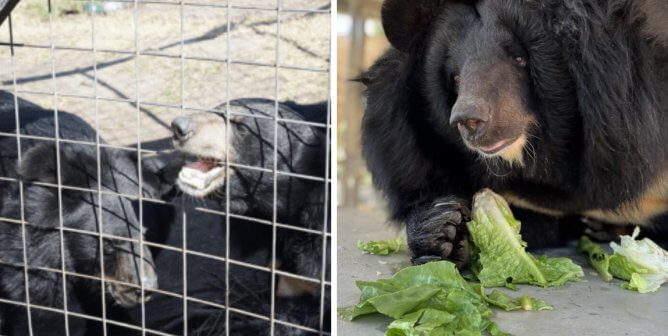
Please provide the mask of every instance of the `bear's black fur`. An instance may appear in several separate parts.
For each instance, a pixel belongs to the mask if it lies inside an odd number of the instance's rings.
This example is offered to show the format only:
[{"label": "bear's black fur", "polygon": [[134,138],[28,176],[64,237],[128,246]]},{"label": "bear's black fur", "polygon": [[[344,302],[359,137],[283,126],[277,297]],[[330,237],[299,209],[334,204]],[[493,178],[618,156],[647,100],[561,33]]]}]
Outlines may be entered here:
[{"label": "bear's black fur", "polygon": [[[187,248],[191,251],[213,255],[213,259],[193,253],[187,256],[187,289],[189,297],[226,305],[225,269],[226,231],[224,195],[218,194],[204,200],[174,192],[175,172],[182,164],[181,157],[170,152],[142,158],[144,198],[142,207],[145,241],[177,248],[183,248],[183,213],[187,219],[186,230]],[[233,308],[266,316],[270,316],[271,298],[271,273],[264,270],[272,260],[272,227],[266,223],[231,216],[229,232],[230,258],[262,268],[261,270],[230,262],[229,304]],[[22,138],[22,149],[37,148],[44,153],[32,155],[24,165],[27,222],[38,222],[37,217],[49,219],[41,222],[50,229],[41,241],[29,238],[26,242],[29,251],[44,251],[30,264],[59,269],[58,204],[47,187],[30,184],[35,180],[56,184],[54,166],[46,159],[35,165],[34,160],[50,158],[56,151],[38,140]],[[279,181],[277,217],[279,223],[320,231],[324,222],[324,183],[291,178]],[[324,175],[324,132],[305,125],[289,124],[280,135],[280,157],[289,159],[277,165],[282,171],[319,176]],[[277,231],[277,269],[315,278],[321,278],[322,236],[279,227]],[[270,173],[256,173],[239,168],[231,188],[231,213],[271,221],[272,178]],[[61,146],[62,183],[83,188],[96,187],[95,154],[95,149],[63,142]],[[144,305],[146,328],[177,334],[183,334],[184,322],[183,299],[154,292]],[[275,315],[277,319],[317,329],[320,322],[320,290],[316,293],[276,297]],[[260,126],[251,119],[238,118],[234,123],[247,129],[239,133],[242,137],[257,137],[257,141],[240,139],[234,146],[244,149],[238,161],[243,164],[268,167],[263,160],[274,153],[264,146],[272,141],[273,119]],[[122,177],[112,174],[120,185],[116,191],[133,196],[139,192],[135,153],[101,148],[103,172],[123,172]],[[183,256],[181,252],[150,246],[161,290],[183,295]],[[225,331],[225,310],[190,300],[186,316],[189,334],[219,334]],[[30,270],[31,302],[62,309],[61,275]],[[81,279],[68,287],[68,310],[100,317],[99,287],[94,280]],[[22,133],[34,136],[54,137],[53,113],[19,98]],[[65,225],[94,231],[96,224],[92,216],[84,216],[87,208],[98,205],[94,198],[76,210],[70,208],[88,196],[95,198],[97,194],[78,193],[63,189],[63,213]],[[72,258],[90,262],[73,270],[95,275],[95,248],[98,238],[73,235],[72,244],[66,231],[66,262],[69,267]],[[96,132],[78,117],[59,111],[60,138],[94,142]],[[229,328],[232,334],[265,335],[269,329],[269,321],[231,311]],[[32,321],[35,334],[63,334],[63,314],[33,309]],[[0,256],[15,263],[20,262],[20,224],[1,222],[0,235],[7,244]],[[0,136],[0,176],[17,178],[15,135]],[[21,307],[5,304],[3,308],[3,334],[15,335],[26,334],[26,313]],[[108,319],[141,327],[141,304],[127,310],[110,300],[106,306]],[[6,272],[3,266],[0,284],[12,290],[1,297],[22,302],[22,267]],[[0,132],[14,134],[14,115],[13,95],[1,92]],[[103,333],[101,322],[70,316],[69,323],[71,335],[98,335]],[[105,231],[115,227],[128,230],[115,224],[124,219],[136,226],[135,214],[140,213],[138,201],[121,201],[129,210],[126,217],[104,218]],[[304,118],[290,112],[282,116],[312,122],[323,122],[326,111],[323,104],[304,106]],[[108,322],[107,335],[132,335],[140,332]],[[296,335],[309,333],[276,323],[276,335]],[[16,200],[16,185],[0,180],[4,197]],[[19,218],[15,203],[8,207],[3,202],[2,217]],[[329,330],[329,286],[325,295],[324,329]],[[164,149],[165,140],[142,144],[142,148]],[[261,101],[269,105],[262,113],[273,110],[273,102]],[[105,168],[110,165],[123,165],[116,170]],[[303,137],[313,131],[316,137]],[[105,266],[114,264],[105,258]],[[318,149],[309,152],[309,145]],[[39,193],[41,198],[28,197]],[[109,207],[103,198],[103,208]],[[162,197],[162,202],[151,201]],[[331,279],[327,268],[326,279]]]},{"label": "bear's black fur", "polygon": [[[146,240],[178,248],[182,246],[183,232],[182,212],[186,215],[186,237],[188,250],[212,255],[219,259],[189,254],[187,258],[187,290],[190,297],[215,303],[224,306],[226,301],[225,266],[226,234],[224,217],[218,214],[208,213],[200,208],[216,211],[225,210],[213,200],[198,200],[179,195],[173,205],[144,203],[144,222],[147,226]],[[265,316],[270,316],[271,292],[271,276],[269,272],[230,262],[229,300],[231,308]],[[264,268],[271,263],[271,226],[253,221],[236,218],[230,218],[230,258]],[[173,334],[183,334],[184,323],[183,298],[156,293],[145,305],[146,326],[151,329]],[[319,324],[320,298],[309,295],[301,295],[294,297],[276,297],[276,318],[282,320],[317,329]],[[190,300],[187,310],[188,335],[214,335],[225,334],[225,309]],[[183,293],[183,260],[182,253],[159,248],[152,248],[161,290],[179,294]],[[230,335],[269,335],[269,321],[231,311]],[[276,324],[276,335],[309,335],[310,333]],[[141,308],[137,306],[132,309],[126,322],[135,325],[141,325]],[[137,331],[121,328],[110,329],[109,335],[140,335]],[[329,317],[325,315],[325,329],[329,329]],[[330,304],[328,295],[326,304]]]},{"label": "bear's black fur", "polygon": [[[393,47],[359,78],[366,86],[367,105],[363,123],[363,152],[376,185],[387,197],[392,220],[406,224],[409,243],[415,262],[446,258],[465,263],[468,254],[463,223],[474,192],[488,187],[508,196],[511,203],[550,215],[549,222],[566,215],[586,215],[605,222],[667,225],[659,220],[668,200],[667,166],[668,116],[668,26],[664,25],[668,6],[653,0],[621,0],[599,1],[569,0],[526,1],[386,0],[383,6],[383,26]],[[476,134],[496,123],[499,129],[524,137],[526,141],[509,161],[481,152],[491,148]],[[522,228],[529,229],[543,220],[532,220]],[[542,232],[543,239],[555,237]],[[509,110],[502,104],[513,104]]]},{"label": "bear's black fur", "polygon": [[[19,165],[16,133],[16,118],[13,95],[0,91],[0,132],[8,134],[0,136],[0,176],[4,178],[0,183],[0,294],[3,299],[25,302],[26,298],[20,199],[22,195],[25,224],[25,241],[31,304],[53,308],[64,309],[62,274],[43,269],[61,270],[61,250],[60,215],[64,228],[88,232],[63,231],[65,271],[100,277],[100,240],[95,234],[100,231],[118,237],[139,240],[142,234],[130,198],[105,193],[117,193],[138,197],[139,190],[136,165],[127,152],[101,148],[99,158],[95,146],[61,142],[58,156],[53,139],[55,135],[54,113],[18,98],[21,161]],[[106,291],[107,315],[113,317],[122,304],[128,306],[141,302],[140,295],[132,288],[107,283],[103,290],[98,281],[67,275],[67,310],[100,317],[102,290]],[[140,248],[138,243],[104,237],[103,243],[105,277],[139,286]],[[59,135],[61,139],[95,142],[97,133],[85,122],[70,113],[59,112]],[[6,335],[27,335],[28,331],[26,308],[4,302],[0,307],[1,334]],[[33,334],[38,335],[65,335],[64,315],[33,307],[31,311]],[[146,288],[153,288],[157,285],[150,251],[144,247],[144,275]],[[70,318],[70,335],[87,335],[87,322]],[[98,167],[100,167],[100,185],[104,194],[98,199],[98,193],[67,188],[98,189]],[[58,182],[65,187],[60,192],[62,197],[59,203]],[[60,159],[60,172],[56,167]],[[18,179],[24,181],[21,188]]]},{"label": "bear's black fur", "polygon": [[[231,152],[237,153],[228,161],[242,166],[230,166],[230,212],[229,243],[230,263],[229,304],[233,308],[268,317],[271,311],[271,274],[266,269],[272,262],[273,172],[246,167],[273,169],[274,101],[259,99],[242,99],[230,102],[230,108],[235,114],[230,121],[233,136]],[[187,257],[187,290],[189,296],[221,305],[226,305],[225,262],[227,239],[225,216],[227,188],[224,184],[204,198],[194,197],[175,188],[166,198],[170,204],[155,204],[144,201],[144,223],[148,228],[146,240],[179,248],[183,245],[183,217],[185,213],[187,246],[189,250],[213,255],[219,259],[193,255]],[[172,334],[182,334],[186,318],[189,335],[225,334],[225,309],[192,301],[188,303],[187,316],[183,316],[183,298],[158,294],[145,305],[146,327]],[[276,222],[297,228],[321,231],[325,222],[324,182],[283,175],[278,175]],[[278,171],[321,177],[325,176],[325,129],[302,124],[278,122]],[[323,239],[321,235],[278,226],[276,245],[277,270],[317,279],[322,276]],[[275,297],[275,315],[277,319],[315,329],[319,329],[321,304],[319,284],[312,283],[317,292]],[[183,294],[183,258],[180,253],[158,248],[152,248],[162,291]],[[303,105],[289,102],[279,104],[281,118],[307,122],[324,123],[327,115],[325,104]],[[266,320],[230,311],[230,334],[251,335],[268,335],[270,326]],[[176,145],[178,157],[171,153],[158,156],[157,168],[167,177],[165,182],[174,186],[179,169],[193,159],[192,155],[181,155]],[[276,335],[299,335],[311,333],[276,323]],[[324,309],[324,330],[329,330],[330,292],[326,286]],[[211,146],[224,142],[224,134],[209,134],[211,143],[202,143],[205,151],[215,151]],[[140,325],[141,320],[140,306],[131,310],[129,324]],[[210,123],[225,123],[224,113],[208,115]],[[165,148],[164,141],[141,144],[145,148]],[[118,328],[109,335],[129,335],[137,332]],[[263,268],[258,269],[233,262],[239,261]],[[328,248],[325,262],[329,265],[330,256]],[[216,109],[225,111],[226,103]],[[325,279],[331,279],[328,267]],[[276,283],[282,282],[282,276],[277,276]]]},{"label": "bear's black fur", "polygon": [[[241,99],[230,102],[230,110],[234,113],[230,123],[231,148],[229,162],[233,164],[230,168],[229,186],[230,213],[248,216],[271,222],[274,214],[274,188],[273,173],[267,170],[274,169],[274,126],[273,115],[275,107],[274,102],[266,99]],[[326,144],[324,128],[304,124],[278,121],[276,140],[278,144],[276,168],[278,172],[324,178],[326,171],[325,166]],[[276,184],[276,222],[304,229],[322,230],[325,219],[325,182],[283,174],[279,174]],[[279,242],[278,250],[292,255],[282,258],[280,269],[306,276],[317,277],[321,274],[322,254],[321,247],[313,246],[300,251],[304,244],[285,244]],[[326,116],[326,104],[302,106],[292,103],[286,104],[280,103],[279,108],[279,118],[304,122],[323,122]],[[226,187],[223,183],[217,190],[206,195],[207,199],[213,200],[224,208],[226,197]],[[202,155],[195,157],[189,152],[193,149],[177,145],[176,149],[184,153],[186,160],[184,167],[190,165]],[[225,142],[224,135],[211,134],[210,143],[202,142],[203,147]],[[296,231],[289,234],[293,240],[301,235]],[[221,113],[219,120],[210,122],[225,123]],[[218,109],[224,110],[226,106],[222,104]],[[304,242],[311,239],[307,237],[303,237]]]},{"label": "bear's black fur", "polygon": [[[231,102],[230,109],[235,113],[245,113],[250,116],[233,117],[231,121],[233,145],[239,153],[236,159],[229,162],[255,167],[273,168],[273,141],[274,131],[273,121],[269,119],[261,120],[249,115],[272,117],[274,112],[274,101],[262,99],[242,99]],[[326,163],[326,128],[279,121],[276,139],[278,144],[276,170],[282,172],[324,178],[328,170]],[[278,175],[276,190],[276,221],[299,228],[321,231],[326,220],[329,230],[329,217],[325,218],[325,208],[329,206],[324,200],[332,198],[325,194],[325,182],[283,175]],[[230,179],[230,212],[268,220],[272,219],[273,205],[273,177],[271,173],[237,167],[232,167],[233,173]],[[287,229],[278,229],[277,251],[280,264],[278,268],[295,274],[316,278],[321,277],[323,256],[322,237],[315,235]],[[300,105],[292,102],[278,104],[280,118],[291,120],[325,124],[327,115],[327,104]],[[221,202],[225,199],[223,194],[216,198]],[[243,200],[239,207],[235,206],[237,200]]]}]

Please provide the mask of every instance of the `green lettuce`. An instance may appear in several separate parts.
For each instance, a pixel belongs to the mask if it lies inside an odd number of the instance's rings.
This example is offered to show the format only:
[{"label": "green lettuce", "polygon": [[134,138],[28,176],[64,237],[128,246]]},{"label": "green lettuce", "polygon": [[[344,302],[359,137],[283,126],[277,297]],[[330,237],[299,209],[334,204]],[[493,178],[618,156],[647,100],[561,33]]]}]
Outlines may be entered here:
[{"label": "green lettuce", "polygon": [[520,235],[521,223],[515,219],[506,201],[500,196],[488,189],[484,189],[474,196],[473,213],[473,218],[467,225],[470,236],[475,246],[472,257],[472,269],[483,286],[487,287],[502,286],[513,288],[515,284],[530,284],[544,287],[561,285],[569,281],[574,281],[584,276],[583,269],[567,258],[550,258],[543,256],[537,258],[525,251],[526,245]]},{"label": "green lettuce", "polygon": [[493,290],[488,296],[485,292],[482,286],[479,286],[479,292],[485,301],[492,305],[507,311],[520,310],[525,310],[529,311],[534,310],[550,310],[554,308],[541,300],[526,295],[516,298],[514,298],[498,290]]},{"label": "green lettuce", "polygon": [[402,239],[395,239],[393,240],[383,240],[366,242],[358,241],[357,247],[364,252],[376,255],[387,255],[393,253],[399,252],[403,247],[403,243]]},{"label": "green lettuce", "polygon": [[[640,240],[636,240],[639,233],[637,226],[631,236],[625,235],[621,236],[620,244],[611,241],[610,245],[614,252],[610,263],[610,271],[613,275],[622,279],[631,281],[623,287],[643,293],[657,291],[662,284],[668,281],[668,251],[664,250],[651,240],[647,238]],[[612,258],[618,256],[613,261]]]},{"label": "green lettuce", "polygon": [[611,281],[613,277],[609,270],[610,266],[610,255],[598,244],[593,242],[586,236],[582,236],[578,244],[577,249],[578,252],[583,254],[587,257],[590,264],[603,278],[606,281]]},{"label": "green lettuce", "polygon": [[608,282],[612,276],[629,282],[621,285],[624,288],[644,293],[657,291],[663,282],[668,282],[668,253],[649,239],[636,240],[640,230],[636,227],[632,235],[622,235],[620,244],[611,241],[610,245],[614,252],[613,256],[606,253],[600,245],[592,242],[585,236],[581,237],[578,247],[578,251],[587,255],[590,263]]},{"label": "green lettuce", "polygon": [[504,332],[500,330],[496,323],[492,322],[488,328],[488,332],[490,336],[511,336],[511,334],[507,333]]},{"label": "green lettuce", "polygon": [[638,268],[632,265],[627,258],[619,254],[614,254],[609,257],[609,271],[613,276],[622,280],[630,281],[634,273],[647,273],[647,270],[642,268]]},{"label": "green lettuce", "polygon": [[454,264],[448,261],[437,261],[418,266],[408,267],[398,272],[391,279],[383,279],[371,282],[359,281],[355,283],[361,291],[360,302],[356,305],[337,309],[341,319],[350,320],[368,314],[379,313],[396,319],[388,326],[386,335],[393,336],[479,335],[486,331],[492,335],[506,335],[490,319],[492,312],[489,305],[508,310],[535,310],[552,309],[545,302],[526,296],[514,298],[495,290],[490,295],[485,294],[483,286],[477,285],[470,285],[459,273]]}]

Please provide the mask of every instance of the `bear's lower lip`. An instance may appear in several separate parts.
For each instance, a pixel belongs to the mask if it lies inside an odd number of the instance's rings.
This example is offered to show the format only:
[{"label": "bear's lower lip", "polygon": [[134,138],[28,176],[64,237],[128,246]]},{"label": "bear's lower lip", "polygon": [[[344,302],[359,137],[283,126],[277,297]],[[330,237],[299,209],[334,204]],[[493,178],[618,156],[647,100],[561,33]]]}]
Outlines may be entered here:
[{"label": "bear's lower lip", "polygon": [[509,139],[505,139],[496,142],[488,146],[479,146],[478,149],[486,154],[494,154],[506,147],[513,142]]}]

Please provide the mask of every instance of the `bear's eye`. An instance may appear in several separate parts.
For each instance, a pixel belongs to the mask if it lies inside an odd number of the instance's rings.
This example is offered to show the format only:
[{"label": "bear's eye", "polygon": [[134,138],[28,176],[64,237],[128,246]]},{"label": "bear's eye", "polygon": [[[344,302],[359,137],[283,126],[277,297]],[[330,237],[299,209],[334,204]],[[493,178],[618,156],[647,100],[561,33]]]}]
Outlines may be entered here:
[{"label": "bear's eye", "polygon": [[460,75],[454,75],[453,78],[453,82],[458,86],[460,82],[461,78],[460,79]]},{"label": "bear's eye", "polygon": [[518,66],[523,67],[525,67],[527,64],[527,62],[525,58],[521,56],[515,56],[514,59]]}]

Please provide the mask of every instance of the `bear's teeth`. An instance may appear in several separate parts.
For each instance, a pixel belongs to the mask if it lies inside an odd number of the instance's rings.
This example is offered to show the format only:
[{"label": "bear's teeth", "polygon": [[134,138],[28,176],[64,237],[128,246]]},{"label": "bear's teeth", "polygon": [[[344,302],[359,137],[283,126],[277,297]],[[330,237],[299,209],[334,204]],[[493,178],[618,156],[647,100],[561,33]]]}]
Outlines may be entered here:
[{"label": "bear's teeth", "polygon": [[218,177],[222,169],[221,167],[216,167],[207,173],[205,181],[206,181],[206,185],[210,185],[213,180]]},{"label": "bear's teeth", "polygon": [[207,184],[206,179],[207,181],[207,176],[203,173],[198,170],[187,167],[184,167],[179,174],[179,179],[183,182],[197,189],[201,189],[205,188]]},{"label": "bear's teeth", "polygon": [[200,171],[200,170],[187,167],[183,167],[179,174],[179,180],[184,183],[194,188],[199,189],[204,189],[212,183],[215,179],[219,178],[223,169],[222,167],[216,167],[206,173]]}]

